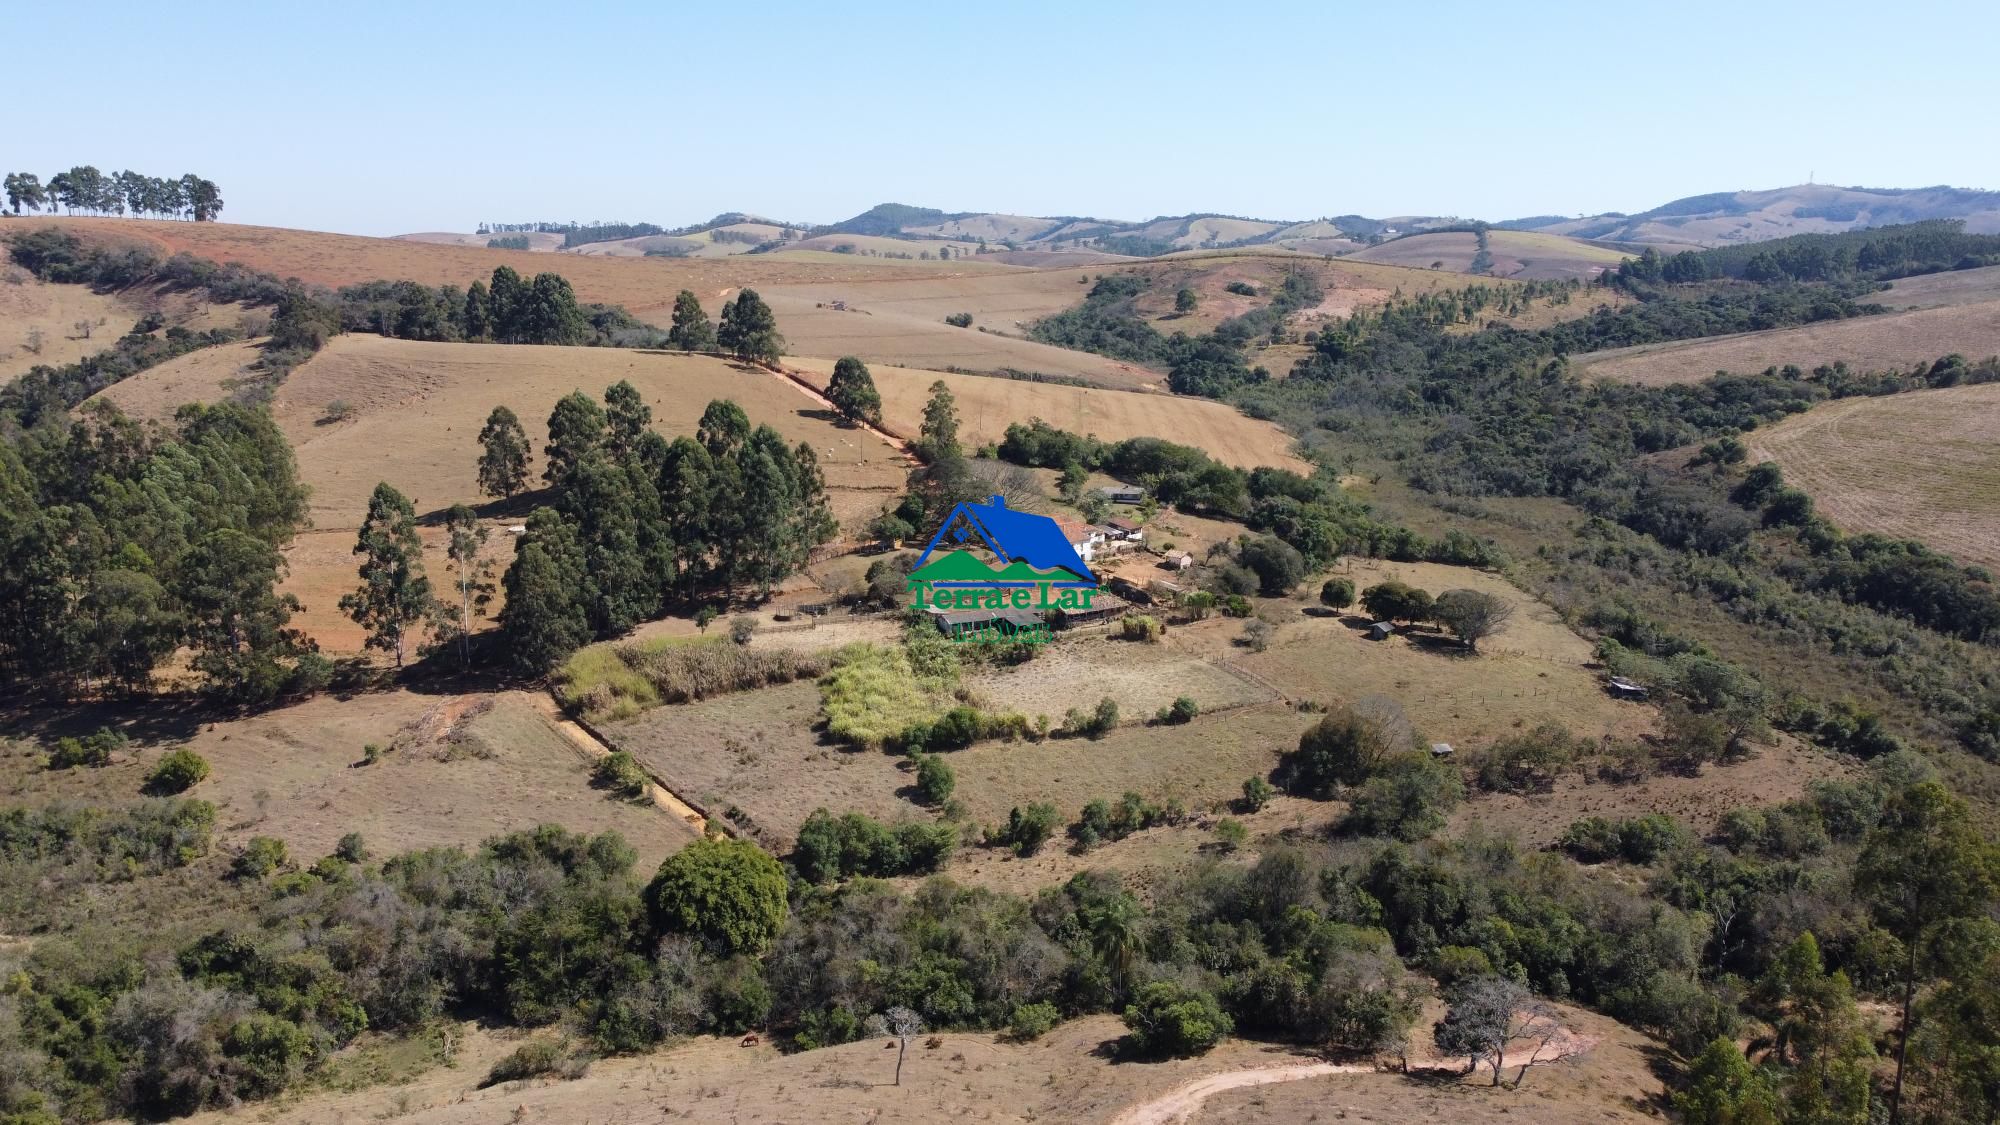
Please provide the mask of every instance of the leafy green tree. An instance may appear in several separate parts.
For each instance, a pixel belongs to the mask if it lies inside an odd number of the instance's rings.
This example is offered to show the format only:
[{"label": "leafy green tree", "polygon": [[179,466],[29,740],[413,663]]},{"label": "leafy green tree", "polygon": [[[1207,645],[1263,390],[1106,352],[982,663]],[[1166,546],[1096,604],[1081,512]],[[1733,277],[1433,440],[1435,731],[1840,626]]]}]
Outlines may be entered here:
[{"label": "leafy green tree", "polygon": [[712,400],[705,409],[698,423],[697,438],[712,459],[722,459],[734,453],[751,434],[751,426],[748,418],[740,406],[730,400]]},{"label": "leafy green tree", "polygon": [[1728,1037],[1718,1037],[1693,1062],[1685,1088],[1674,1095],[1673,1103],[1687,1125],[1777,1125],[1780,1121],[1777,1099],[1766,1080],[1750,1066],[1741,1049]]},{"label": "leafy green tree", "polygon": [[558,273],[544,272],[536,275],[526,292],[522,302],[514,311],[514,321],[510,335],[516,343],[551,345],[575,345],[583,343],[589,333],[588,322],[578,305],[571,284]]},{"label": "leafy green tree", "polygon": [[636,452],[643,436],[648,431],[652,418],[652,413],[639,391],[627,380],[621,380],[605,390],[605,400],[608,440],[612,449],[622,455]]},{"label": "leafy green tree", "polygon": [[530,443],[518,418],[510,408],[503,405],[493,408],[478,436],[482,451],[478,464],[478,476],[481,488],[486,495],[498,498],[507,498],[519,493],[525,487],[531,459]]},{"label": "leafy green tree", "polygon": [[267,702],[286,690],[289,670],[283,662],[308,651],[301,635],[288,627],[290,616],[301,607],[294,596],[275,592],[283,561],[272,544],[227,527],[200,538],[175,562],[169,588],[181,607],[195,667],[211,694],[242,702]]},{"label": "leafy green tree", "polygon": [[601,637],[619,634],[656,613],[673,564],[660,525],[657,494],[639,466],[610,458],[603,450],[589,451],[569,474],[559,495],[558,507],[575,530],[583,552],[592,596],[585,602],[592,631]]},{"label": "leafy green tree", "polygon": [[487,339],[493,332],[492,306],[488,288],[484,282],[474,279],[467,288],[461,320],[463,334],[466,339],[474,341]]},{"label": "leafy green tree", "polygon": [[1431,611],[1432,618],[1443,625],[1463,642],[1467,648],[1476,651],[1478,642],[1505,627],[1515,611],[1513,605],[1492,593],[1469,589],[1452,589],[1437,595]]},{"label": "leafy green tree", "polygon": [[1993,847],[1983,839],[1965,802],[1934,780],[1914,784],[1891,797],[1878,827],[1868,834],[1854,871],[1855,890],[1869,906],[1877,923],[1901,943],[1905,960],[1899,969],[1902,996],[1895,1079],[1890,1098],[1890,1121],[1899,1120],[1917,990],[1939,961],[1937,943],[1953,922],[1983,916],[1993,900],[2000,866]]},{"label": "leafy green tree", "polygon": [[937,380],[931,385],[915,450],[920,458],[928,462],[955,461],[963,456],[959,441],[959,418],[954,397],[943,380]]},{"label": "leafy green tree", "polygon": [[1333,578],[1323,584],[1320,596],[1321,603],[1329,608],[1344,609],[1353,605],[1355,600],[1355,586],[1351,579],[1344,578]]},{"label": "leafy green tree", "polygon": [[775,363],[783,352],[784,340],[778,333],[774,313],[754,289],[744,288],[735,298],[724,305],[718,333],[718,341],[722,349],[741,359]]},{"label": "leafy green tree", "polygon": [[474,623],[483,614],[494,592],[491,576],[492,564],[482,554],[490,532],[468,505],[455,504],[446,512],[447,556],[454,568],[452,583],[453,605],[438,602],[432,631],[435,642],[440,647],[448,645],[457,649],[462,669],[470,669],[470,639]]},{"label": "leafy green tree", "polygon": [[1327,714],[1301,736],[1297,749],[1281,757],[1276,779],[1281,787],[1294,794],[1322,799],[1329,798],[1337,786],[1357,786],[1366,781],[1395,747],[1384,724],[1344,706]]},{"label": "leafy green tree", "polygon": [[1367,779],[1353,799],[1342,829],[1360,834],[1386,836],[1411,843],[1424,838],[1443,828],[1447,815],[1463,799],[1463,784],[1456,769],[1440,764],[1425,752],[1406,752],[1392,756]]},{"label": "leafy green tree", "polygon": [[722,955],[758,954],[774,939],[788,917],[788,883],[779,862],[750,841],[727,838],[708,838],[690,845],[664,860],[645,891],[645,901],[656,933],[685,933],[698,938]]},{"label": "leafy green tree", "polygon": [[1430,593],[1396,580],[1389,580],[1363,590],[1361,599],[1363,606],[1371,616],[1379,620],[1417,622],[1429,619],[1434,604]]},{"label": "leafy green tree", "polygon": [[595,597],[583,548],[573,527],[555,509],[539,508],[530,514],[503,582],[506,598],[499,619],[511,663],[519,670],[538,676],[545,673],[587,642],[592,634],[588,606]]},{"label": "leafy green tree", "polygon": [[1251,538],[1239,551],[1238,561],[1257,575],[1260,593],[1268,597],[1287,596],[1304,578],[1307,566],[1301,553],[1275,536],[1264,535]]},{"label": "leafy green tree", "polygon": [[403,666],[407,633],[425,618],[432,606],[431,586],[423,568],[422,549],[411,502],[386,481],[376,485],[353,552],[362,556],[360,589],[341,598],[339,607],[368,632],[365,646],[394,652],[397,668]]},{"label": "leafy green tree", "polygon": [[528,299],[528,288],[519,275],[511,266],[501,265],[492,272],[489,290],[489,312],[493,339],[502,343],[521,343],[520,327]]},{"label": "leafy green tree", "polygon": [[695,294],[685,288],[678,293],[674,304],[668,338],[669,345],[685,351],[707,352],[719,350],[716,332]]},{"label": "leafy green tree", "polygon": [[1199,305],[1199,296],[1192,288],[1182,287],[1176,294],[1174,306],[1176,314],[1185,315],[1193,313]]},{"label": "leafy green tree", "polygon": [[571,472],[584,457],[604,444],[606,437],[606,415],[596,402],[580,391],[573,391],[557,402],[548,421],[549,442],[544,451],[545,462],[544,479],[552,487],[561,488]]},{"label": "leafy green tree", "polygon": [[38,177],[32,173],[10,173],[5,176],[4,187],[8,204],[14,214],[18,216],[24,205],[33,210],[39,210],[47,200],[47,195]]},{"label": "leafy green tree", "polygon": [[827,390],[827,397],[842,417],[853,423],[879,424],[881,420],[881,399],[866,365],[856,357],[841,357],[836,363]]}]

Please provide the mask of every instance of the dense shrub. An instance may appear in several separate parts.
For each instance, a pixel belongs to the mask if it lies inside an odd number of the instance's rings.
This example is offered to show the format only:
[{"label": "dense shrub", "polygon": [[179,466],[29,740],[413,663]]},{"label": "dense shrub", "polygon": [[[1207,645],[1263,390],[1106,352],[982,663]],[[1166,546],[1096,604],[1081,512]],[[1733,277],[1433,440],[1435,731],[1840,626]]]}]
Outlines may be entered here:
[{"label": "dense shrub", "polygon": [[1338,786],[1360,786],[1392,751],[1399,749],[1383,723],[1345,707],[1329,712],[1302,735],[1297,748],[1282,755],[1275,778],[1279,786],[1292,794],[1322,799],[1329,798]]},{"label": "dense shrub", "polygon": [[618,750],[599,760],[593,770],[593,780],[595,784],[627,799],[637,799],[645,794],[649,781],[646,771],[628,751]]},{"label": "dense shrub", "polygon": [[690,845],[664,860],[645,890],[645,903],[655,931],[691,935],[724,955],[759,952],[772,940],[787,919],[787,883],[781,865],[750,841],[711,837]]},{"label": "dense shrub", "polygon": [[1636,817],[1613,819],[1590,817],[1573,822],[1557,840],[1557,845],[1582,863],[1601,863],[1615,858],[1638,864],[1649,864],[1689,841],[1688,833],[1671,817],[1655,812]]},{"label": "dense shrub", "polygon": [[260,879],[284,867],[288,861],[286,844],[282,840],[267,836],[251,837],[232,864],[232,873],[239,878],[250,879]]},{"label": "dense shrub", "polygon": [[110,763],[112,753],[124,746],[128,740],[120,733],[106,727],[81,738],[66,736],[59,739],[49,758],[49,768],[58,770],[80,767],[101,767]]},{"label": "dense shrub", "polygon": [[955,788],[955,774],[949,764],[940,756],[933,754],[923,754],[916,761],[916,786],[925,803],[933,805],[942,805],[949,800]]},{"label": "dense shrub", "polygon": [[193,750],[182,748],[164,754],[148,776],[147,791],[157,795],[174,795],[185,791],[210,776],[210,768],[206,760]]},{"label": "dense shrub", "polygon": [[1321,603],[1329,608],[1344,609],[1354,605],[1356,592],[1353,580],[1345,578],[1333,578],[1323,584],[1320,595]]},{"label": "dense shrub", "polygon": [[956,829],[947,824],[911,820],[891,827],[858,812],[849,812],[837,818],[822,807],[809,816],[801,827],[792,860],[802,876],[813,883],[825,883],[858,875],[885,877],[934,872],[946,862],[957,845]]},{"label": "dense shrub", "polygon": [[826,654],[786,648],[754,648],[739,644],[722,644],[718,639],[693,641],[665,636],[656,640],[592,646],[577,651],[555,674],[557,697],[568,707],[580,710],[593,719],[624,719],[655,705],[686,703],[725,694],[819,677],[828,668]]},{"label": "dense shrub", "polygon": [[1340,829],[1349,833],[1390,837],[1405,841],[1417,841],[1443,828],[1447,816],[1463,798],[1463,786],[1457,770],[1438,761],[1426,752],[1414,751],[1394,755],[1383,762],[1354,795]]},{"label": "dense shrub", "polygon": [[1007,824],[989,835],[989,843],[1006,847],[1022,857],[1035,855],[1053,834],[1059,822],[1059,814],[1053,805],[1038,802],[1029,804],[1025,809],[1017,806],[1010,810]]},{"label": "dense shrub", "polygon": [[1168,725],[1178,725],[1187,723],[1199,715],[1199,705],[1191,697],[1179,696],[1169,705],[1162,708],[1157,717],[1160,723]]},{"label": "dense shrub", "polygon": [[1119,637],[1124,640],[1157,643],[1162,636],[1163,628],[1158,618],[1152,616],[1128,613],[1122,616],[1119,623]]},{"label": "dense shrub", "polygon": [[1233,1022],[1211,993],[1169,981],[1157,981],[1143,986],[1122,1016],[1128,1030],[1127,1043],[1134,1054],[1145,1057],[1186,1057],[1204,1054],[1234,1031]]},{"label": "dense shrub", "polygon": [[1108,696],[1103,698],[1088,713],[1079,708],[1069,708],[1056,732],[1059,736],[1098,739],[1116,728],[1119,721],[1119,708],[1116,700]]}]

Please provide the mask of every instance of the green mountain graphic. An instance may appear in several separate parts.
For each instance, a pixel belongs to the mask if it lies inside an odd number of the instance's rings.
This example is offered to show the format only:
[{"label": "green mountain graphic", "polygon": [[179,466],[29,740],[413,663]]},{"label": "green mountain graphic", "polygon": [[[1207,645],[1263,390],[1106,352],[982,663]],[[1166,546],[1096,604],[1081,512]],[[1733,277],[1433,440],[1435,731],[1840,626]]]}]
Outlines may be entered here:
[{"label": "green mountain graphic", "polygon": [[1037,570],[1023,561],[1017,560],[1003,569],[997,570],[968,551],[955,550],[944,554],[909,575],[909,582],[988,582],[999,581],[1022,582],[1074,582],[1082,580],[1070,570],[1058,567],[1045,571]]}]

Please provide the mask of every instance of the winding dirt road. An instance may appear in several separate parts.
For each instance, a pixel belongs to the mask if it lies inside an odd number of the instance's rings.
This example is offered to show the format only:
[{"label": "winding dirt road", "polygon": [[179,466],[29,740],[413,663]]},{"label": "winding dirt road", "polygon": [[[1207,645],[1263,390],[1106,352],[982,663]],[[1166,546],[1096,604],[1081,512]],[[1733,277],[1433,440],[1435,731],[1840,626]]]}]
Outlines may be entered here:
[{"label": "winding dirt road", "polygon": [[[1227,1090],[1342,1074],[1368,1074],[1383,1073],[1373,1065],[1317,1062],[1243,1069],[1223,1072],[1188,1081],[1157,1098],[1129,1107],[1112,1120],[1112,1125],[1176,1125],[1189,1121],[1208,1099]],[[1597,1040],[1565,1031],[1540,1046],[1525,1061],[1525,1065],[1544,1065],[1587,1052]],[[1415,1060],[1411,1063],[1423,1066],[1459,1066],[1458,1060],[1433,1059]],[[1508,1067],[1519,1066],[1510,1055]]]}]

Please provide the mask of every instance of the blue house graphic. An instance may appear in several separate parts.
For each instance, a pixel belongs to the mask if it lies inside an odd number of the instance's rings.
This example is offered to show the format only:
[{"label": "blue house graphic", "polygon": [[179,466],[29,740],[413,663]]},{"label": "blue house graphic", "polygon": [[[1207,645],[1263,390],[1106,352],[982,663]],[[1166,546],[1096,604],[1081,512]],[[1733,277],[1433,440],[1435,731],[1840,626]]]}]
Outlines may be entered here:
[{"label": "blue house graphic", "polygon": [[[916,567],[921,569],[949,532],[959,544],[975,537],[1005,563],[1021,561],[1042,571],[1060,567],[1082,577],[1086,581],[1072,585],[1096,586],[1096,579],[1052,517],[1009,509],[1003,497],[994,494],[986,504],[963,502],[957,504],[917,560]],[[946,549],[955,549],[955,544],[948,544]]]}]

